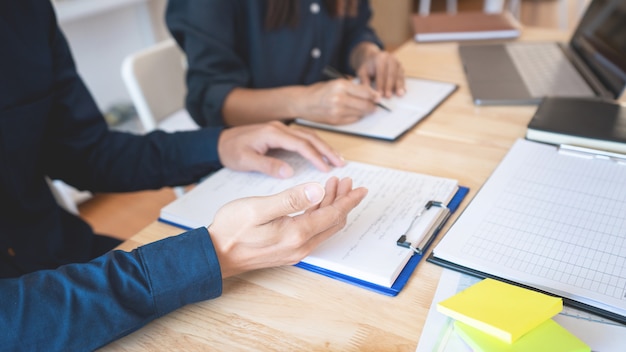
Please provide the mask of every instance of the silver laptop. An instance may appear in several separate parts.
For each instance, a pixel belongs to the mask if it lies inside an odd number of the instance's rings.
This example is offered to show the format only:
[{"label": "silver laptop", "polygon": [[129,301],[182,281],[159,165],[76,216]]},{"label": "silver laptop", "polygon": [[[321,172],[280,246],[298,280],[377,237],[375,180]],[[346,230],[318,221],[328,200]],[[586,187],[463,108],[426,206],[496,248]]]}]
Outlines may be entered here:
[{"label": "silver laptop", "polygon": [[589,97],[599,97],[615,99],[621,95],[626,85],[626,0],[593,0],[588,7],[569,43],[543,42],[513,42],[494,44],[464,44],[459,46],[459,51],[474,103],[478,105],[507,105],[538,104],[544,96]]}]

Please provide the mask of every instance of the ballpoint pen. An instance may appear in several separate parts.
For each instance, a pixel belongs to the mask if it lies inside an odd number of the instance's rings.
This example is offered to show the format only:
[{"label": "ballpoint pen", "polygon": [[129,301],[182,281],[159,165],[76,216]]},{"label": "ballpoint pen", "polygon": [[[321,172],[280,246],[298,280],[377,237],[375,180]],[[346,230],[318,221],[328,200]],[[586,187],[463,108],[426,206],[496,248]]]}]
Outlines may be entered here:
[{"label": "ballpoint pen", "polygon": [[[351,79],[351,77],[330,66],[326,66],[323,70],[323,73],[330,78],[334,78],[334,79],[338,78]],[[391,113],[391,109],[383,104],[379,102],[375,102],[376,105],[381,108]]]}]

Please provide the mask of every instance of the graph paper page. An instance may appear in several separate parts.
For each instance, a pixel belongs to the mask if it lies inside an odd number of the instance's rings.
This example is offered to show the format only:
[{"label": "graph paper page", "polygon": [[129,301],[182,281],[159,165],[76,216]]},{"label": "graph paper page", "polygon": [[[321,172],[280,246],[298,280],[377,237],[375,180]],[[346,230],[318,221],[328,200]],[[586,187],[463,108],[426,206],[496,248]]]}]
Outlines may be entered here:
[{"label": "graph paper page", "polygon": [[470,204],[434,250],[434,257],[543,290],[625,316],[626,308],[626,166],[615,162],[561,154],[555,147],[519,139]]}]

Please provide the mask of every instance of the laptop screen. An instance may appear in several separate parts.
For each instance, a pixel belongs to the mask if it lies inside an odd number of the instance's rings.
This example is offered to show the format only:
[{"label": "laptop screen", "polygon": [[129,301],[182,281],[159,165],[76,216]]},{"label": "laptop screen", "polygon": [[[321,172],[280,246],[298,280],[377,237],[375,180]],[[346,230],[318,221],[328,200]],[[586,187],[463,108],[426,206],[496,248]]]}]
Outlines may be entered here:
[{"label": "laptop screen", "polygon": [[570,45],[594,72],[606,87],[613,93],[615,98],[620,96],[626,84],[626,0],[593,0],[589,5],[571,40]]}]

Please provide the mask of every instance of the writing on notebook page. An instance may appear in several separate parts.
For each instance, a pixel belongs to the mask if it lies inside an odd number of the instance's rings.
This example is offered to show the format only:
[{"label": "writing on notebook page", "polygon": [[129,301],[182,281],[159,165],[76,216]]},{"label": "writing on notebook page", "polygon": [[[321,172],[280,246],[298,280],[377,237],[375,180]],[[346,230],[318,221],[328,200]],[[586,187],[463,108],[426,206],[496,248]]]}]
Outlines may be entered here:
[{"label": "writing on notebook page", "polygon": [[430,200],[437,200],[446,204],[451,200],[458,188],[456,180],[437,177],[381,167],[352,161],[327,173],[315,169],[308,161],[294,153],[280,152],[274,154],[294,167],[295,175],[288,179],[277,179],[259,173],[239,172],[223,169],[203,181],[191,191],[162,209],[160,219],[187,227],[207,226],[220,206],[232,200],[243,197],[274,194],[298,184],[313,181],[323,183],[331,176],[352,178],[356,187],[363,186],[368,188],[368,195],[354,211],[349,214],[346,226],[319,246],[302,262],[336,272],[381,286],[390,287],[413,254],[411,250],[396,245],[397,237],[407,229],[414,216]]}]

